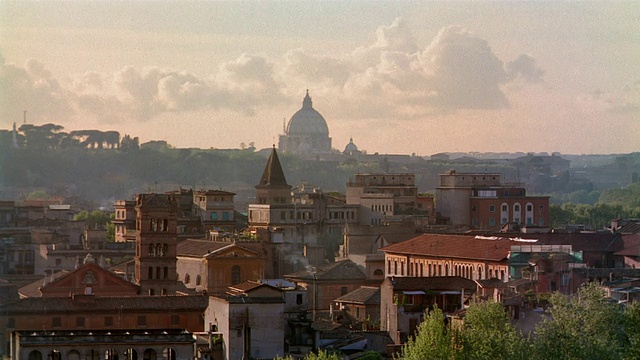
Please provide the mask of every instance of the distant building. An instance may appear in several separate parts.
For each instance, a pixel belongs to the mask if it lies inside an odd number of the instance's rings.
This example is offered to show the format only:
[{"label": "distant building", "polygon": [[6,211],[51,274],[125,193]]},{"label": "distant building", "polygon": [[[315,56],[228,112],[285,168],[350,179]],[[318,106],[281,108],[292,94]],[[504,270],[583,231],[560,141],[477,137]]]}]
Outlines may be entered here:
[{"label": "distant building", "polygon": [[424,321],[424,312],[436,305],[445,313],[450,313],[463,308],[464,304],[469,301],[477,286],[474,281],[458,276],[440,276],[436,277],[387,277],[380,288],[381,330],[388,331],[395,344],[404,344],[415,332],[419,324]]},{"label": "distant building", "polygon": [[140,287],[140,294],[157,295],[164,295],[175,294],[178,283],[176,270],[177,256],[176,252],[177,242],[177,219],[179,206],[177,195],[149,193],[151,194],[137,194],[136,199],[136,237],[135,278]]},{"label": "distant building", "polygon": [[192,239],[184,239],[177,245],[177,271],[178,277],[188,288],[206,292],[210,294],[217,294],[224,293],[228,287],[250,280],[256,281],[264,277],[265,257],[262,253],[251,249],[242,243]]},{"label": "distant building", "polygon": [[505,282],[509,280],[509,265],[508,258],[511,245],[517,243],[507,238],[489,238],[464,235],[432,234],[422,234],[411,239],[387,246],[379,250],[385,253],[385,277],[423,277],[446,276],[459,276],[471,280],[493,278],[497,278]]},{"label": "distant building", "polygon": [[248,205],[249,230],[268,229],[279,236],[273,238],[272,242],[287,245],[291,251],[301,252],[306,245],[317,245],[320,237],[324,235],[333,235],[341,238],[345,224],[357,223],[359,206],[346,204],[344,200],[324,193],[319,189],[302,185],[294,190],[287,182],[276,149],[273,148],[259,183],[256,187],[256,195],[257,203]]},{"label": "distant building", "polygon": [[245,359],[270,359],[285,356],[285,300],[281,289],[265,284],[254,282],[244,282],[228,288],[227,293],[209,297],[209,304],[204,316],[208,329],[221,338],[223,345],[222,359],[226,360]]},{"label": "distant building", "polygon": [[282,153],[307,154],[326,154],[331,152],[331,141],[327,124],[323,116],[313,108],[311,98],[307,89],[306,95],[303,100],[302,108],[291,117],[283,135],[280,136],[278,148]]},{"label": "distant building", "polygon": [[363,224],[379,225],[385,222],[409,219],[415,221],[417,226],[430,224],[435,220],[434,205],[434,196],[419,194],[415,182],[415,174],[409,173],[374,173],[372,174],[355,174],[355,179],[348,182],[346,189],[346,198],[347,204],[356,204],[361,206],[359,222]]},{"label": "distant building", "polygon": [[476,229],[492,231],[498,231],[509,223],[513,223],[519,230],[523,228],[523,232],[549,232],[549,196],[527,196],[525,188],[517,186],[505,185],[501,184],[501,175],[497,173],[457,173],[454,169],[446,173],[440,175],[440,185],[436,188],[437,208],[440,221],[455,225],[461,225]]}]

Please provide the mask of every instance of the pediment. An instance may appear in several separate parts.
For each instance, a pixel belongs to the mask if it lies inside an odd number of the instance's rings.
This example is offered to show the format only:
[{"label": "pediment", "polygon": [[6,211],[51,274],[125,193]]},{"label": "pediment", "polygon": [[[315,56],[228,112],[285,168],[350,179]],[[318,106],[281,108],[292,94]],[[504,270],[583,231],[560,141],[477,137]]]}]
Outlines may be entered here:
[{"label": "pediment", "polygon": [[219,249],[208,254],[206,257],[210,259],[213,258],[257,258],[261,257],[259,253],[249,249],[234,244],[229,246]]}]

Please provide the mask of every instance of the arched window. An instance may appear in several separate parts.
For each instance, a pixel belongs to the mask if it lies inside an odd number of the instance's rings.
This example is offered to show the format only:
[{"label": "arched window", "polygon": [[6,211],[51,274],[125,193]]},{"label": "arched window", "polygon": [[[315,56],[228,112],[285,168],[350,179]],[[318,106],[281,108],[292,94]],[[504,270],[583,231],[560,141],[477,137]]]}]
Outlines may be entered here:
[{"label": "arched window", "polygon": [[80,360],[81,358],[81,357],[80,353],[76,350],[72,350],[67,354],[66,359],[71,360]]},{"label": "arched window", "polygon": [[145,350],[143,354],[143,359],[146,360],[157,360],[157,354],[155,350],[150,348],[149,348]]},{"label": "arched window", "polygon": [[482,274],[482,267],[480,266],[478,266],[478,275],[477,273],[478,279],[483,279]]},{"label": "arched window", "polygon": [[241,271],[240,266],[236,265],[234,265],[231,270],[231,280],[232,286],[241,282]]},{"label": "arched window", "polygon": [[156,279],[160,279],[161,272],[161,268],[160,267],[156,267]]},{"label": "arched window", "polygon": [[167,256],[168,254],[168,244],[166,243],[164,243],[162,249],[162,253],[163,255],[161,256]]},{"label": "arched window", "polygon": [[380,269],[375,269],[373,275],[376,276],[383,276],[384,274],[382,270]]},{"label": "arched window", "polygon": [[196,286],[202,285],[201,284],[201,276],[198,274],[196,277]]},{"label": "arched window", "polygon": [[[85,358],[88,360],[100,360],[100,354],[97,350],[91,349],[89,350],[87,350]],[[49,358],[52,359],[56,359],[54,358]],[[59,359],[61,358],[56,358]]]},{"label": "arched window", "polygon": [[189,284],[190,282],[190,275],[187,273],[185,276],[184,284],[185,282],[185,284]]},{"label": "arched window", "polygon": [[148,270],[148,279],[153,279],[153,267],[149,267]]},{"label": "arched window", "polygon": [[42,355],[39,351],[35,350],[34,350],[29,353],[28,360],[42,360]]},{"label": "arched window", "polygon": [[134,360],[138,358],[137,352],[135,349],[131,348],[124,350],[123,354],[126,360]]},{"label": "arched window", "polygon": [[149,256],[154,256],[156,255],[155,250],[155,248],[154,244],[149,244]]},{"label": "arched window", "polygon": [[445,271],[444,276],[449,276],[449,264],[445,264],[445,269],[444,269]]},{"label": "arched window", "polygon": [[163,352],[163,359],[166,360],[176,360],[176,354],[174,349],[170,348],[166,348]]},{"label": "arched window", "polygon": [[107,360],[119,360],[118,354],[117,350],[113,349],[109,349],[105,351],[105,355],[104,359]]},{"label": "arched window", "polygon": [[164,267],[163,272],[163,279],[168,279],[168,267]]}]

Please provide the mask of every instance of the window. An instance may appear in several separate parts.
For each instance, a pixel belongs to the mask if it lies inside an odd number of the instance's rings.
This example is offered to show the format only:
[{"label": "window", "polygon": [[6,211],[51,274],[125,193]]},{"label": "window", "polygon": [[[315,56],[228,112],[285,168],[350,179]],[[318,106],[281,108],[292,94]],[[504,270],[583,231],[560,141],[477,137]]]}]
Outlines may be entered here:
[{"label": "window", "polygon": [[225,221],[229,220],[229,212],[226,212],[226,211],[222,213],[222,220]]},{"label": "window", "polygon": [[404,304],[407,305],[414,305],[415,299],[414,300],[414,295],[404,295]]},{"label": "window", "polygon": [[491,217],[493,218],[489,218],[489,226],[495,226],[495,218]]},{"label": "window", "polygon": [[544,218],[539,218],[539,226],[544,226]]},{"label": "window", "polygon": [[185,276],[185,284],[189,284],[190,282],[190,275],[187,273]]},{"label": "window", "polygon": [[376,276],[382,276],[384,275],[383,270],[379,269],[375,269],[373,275]]},{"label": "window", "polygon": [[144,315],[139,315],[137,319],[137,325],[140,326],[146,326],[147,322],[146,321],[146,316]]},{"label": "window", "polygon": [[231,270],[231,280],[232,286],[241,282],[241,270],[239,266],[238,265],[234,265]]},{"label": "window", "polygon": [[198,274],[196,277],[196,284],[197,286],[201,285],[201,276]]},{"label": "window", "polygon": [[544,209],[544,205],[540,205],[539,208],[539,212],[542,213],[543,213]]},{"label": "window", "polygon": [[508,205],[504,204],[501,206],[502,211],[504,212],[508,211]]},{"label": "window", "polygon": [[518,204],[514,205],[514,211],[520,211],[520,206],[521,205]]},{"label": "window", "polygon": [[85,318],[83,317],[76,317],[76,327],[84,327],[85,325]]},{"label": "window", "polygon": [[495,212],[495,205],[490,205],[489,207],[489,211],[491,212]]},{"label": "window", "polygon": [[210,215],[210,219],[213,220],[218,220],[218,213],[216,212],[211,212]]},{"label": "window", "polygon": [[527,204],[526,207],[526,211],[532,211],[533,207],[531,204]]},{"label": "window", "polygon": [[168,279],[168,267],[164,267],[163,272],[164,277],[163,275],[164,280],[165,279]]},{"label": "window", "polygon": [[301,294],[296,294],[296,303],[297,305],[301,305],[303,302],[303,295]]},{"label": "window", "polygon": [[113,317],[111,316],[106,316],[104,319],[104,326],[111,327],[109,326],[113,326]]},{"label": "window", "polygon": [[61,318],[59,317],[53,317],[52,320],[52,326],[55,327],[61,327]]},{"label": "window", "polygon": [[473,205],[471,209],[474,213],[475,212],[477,211],[477,206],[475,205]]}]

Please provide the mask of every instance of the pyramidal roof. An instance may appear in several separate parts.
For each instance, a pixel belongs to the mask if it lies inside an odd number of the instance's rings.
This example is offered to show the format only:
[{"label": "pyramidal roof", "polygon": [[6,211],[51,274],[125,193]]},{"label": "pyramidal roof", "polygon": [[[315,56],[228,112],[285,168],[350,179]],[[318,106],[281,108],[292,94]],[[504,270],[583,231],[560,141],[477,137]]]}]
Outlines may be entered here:
[{"label": "pyramidal roof", "polygon": [[263,187],[265,186],[270,187],[291,187],[287,183],[285,176],[274,145],[266,166],[259,183],[258,186]]}]

